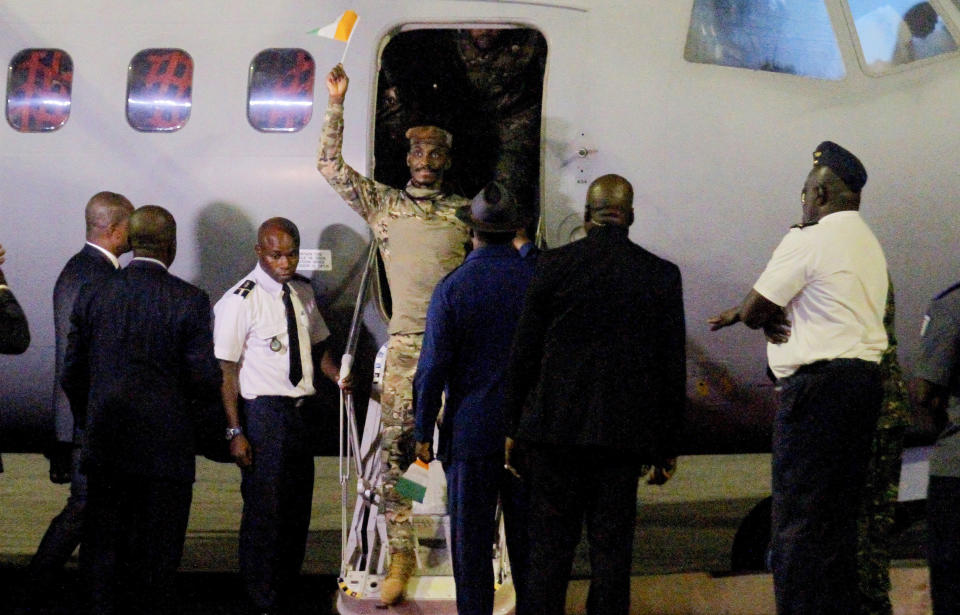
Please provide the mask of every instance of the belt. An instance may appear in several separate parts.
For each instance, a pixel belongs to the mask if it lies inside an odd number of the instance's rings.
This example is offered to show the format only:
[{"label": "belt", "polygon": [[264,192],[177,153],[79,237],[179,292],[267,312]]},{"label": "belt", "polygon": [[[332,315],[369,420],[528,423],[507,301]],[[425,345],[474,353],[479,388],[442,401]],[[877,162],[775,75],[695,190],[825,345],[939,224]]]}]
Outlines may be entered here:
[{"label": "belt", "polygon": [[800,366],[792,375],[813,374],[822,373],[836,369],[848,367],[872,367],[879,368],[879,364],[877,363],[855,358],[840,358],[829,360],[819,360],[812,363]]},{"label": "belt", "polygon": [[302,397],[278,396],[260,395],[253,399],[269,400],[296,408],[302,407],[307,399],[306,395]]}]

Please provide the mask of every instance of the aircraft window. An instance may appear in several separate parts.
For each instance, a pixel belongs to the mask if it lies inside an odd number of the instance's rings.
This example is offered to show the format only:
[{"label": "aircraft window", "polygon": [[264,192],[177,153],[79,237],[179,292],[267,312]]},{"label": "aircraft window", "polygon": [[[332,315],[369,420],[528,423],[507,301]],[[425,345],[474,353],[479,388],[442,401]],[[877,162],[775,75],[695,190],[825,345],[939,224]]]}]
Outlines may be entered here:
[{"label": "aircraft window", "polygon": [[954,37],[947,28],[945,22],[931,3],[912,0],[849,0],[848,4],[858,34],[864,64],[868,72],[878,74],[886,72],[893,68],[919,60],[957,51],[957,45]]},{"label": "aircraft window", "polygon": [[315,63],[310,54],[302,49],[290,48],[286,49],[267,49],[257,54],[250,66],[247,113],[249,122],[255,129],[266,132],[296,132],[305,127],[312,118],[315,74]]},{"label": "aircraft window", "polygon": [[820,79],[840,80],[845,76],[845,69],[835,35],[823,0],[801,2],[782,0],[695,0],[684,55],[686,61],[784,73]]},{"label": "aircraft window", "polygon": [[11,61],[8,69],[7,96],[7,121],[13,129],[22,132],[48,132],[57,130],[65,124],[70,115],[73,66],[72,58],[64,51],[57,49],[26,49],[17,53]]},{"label": "aircraft window", "polygon": [[143,132],[172,132],[181,129],[189,119],[192,106],[193,61],[191,56],[183,50],[154,48],[141,51],[134,56],[128,68],[127,99],[126,107],[128,123],[136,130]]}]

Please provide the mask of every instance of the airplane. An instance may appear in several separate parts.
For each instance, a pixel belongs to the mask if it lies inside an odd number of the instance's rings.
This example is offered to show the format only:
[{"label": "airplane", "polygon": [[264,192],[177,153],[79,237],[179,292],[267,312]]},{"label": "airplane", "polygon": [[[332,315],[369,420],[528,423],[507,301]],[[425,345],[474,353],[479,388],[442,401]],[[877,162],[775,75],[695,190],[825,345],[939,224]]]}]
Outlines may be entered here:
[{"label": "airplane", "polygon": [[[813,0],[803,3],[767,0],[394,0],[239,2],[235,0],[159,1],[101,0],[92,5],[58,0],[9,0],[0,5],[0,57],[8,61],[6,124],[0,128],[0,241],[8,252],[3,271],[30,320],[32,344],[23,356],[0,358],[0,451],[40,452],[50,437],[54,349],[51,296],[57,273],[83,242],[82,205],[101,189],[124,193],[136,204],[156,203],[169,209],[178,219],[180,247],[172,272],[206,289],[214,301],[252,267],[255,228],[265,218],[282,214],[299,224],[313,283],[336,343],[343,345],[371,240],[364,224],[327,185],[314,166],[326,100],[324,75],[341,60],[352,80],[345,111],[344,159],[366,175],[386,177],[390,169],[377,121],[384,113],[384,55],[393,43],[406,50],[412,76],[438,62],[433,54],[403,40],[449,37],[468,29],[539,31],[546,46],[541,96],[537,181],[542,239],[556,247],[580,236],[586,185],[599,174],[620,173],[634,184],[636,220],[629,234],[635,242],[678,264],[684,277],[690,405],[683,454],[768,452],[774,403],[761,333],[710,332],[706,318],[742,299],[788,227],[800,219],[800,190],[817,142],[834,140],[857,154],[869,170],[862,211],[884,248],[896,294],[900,359],[909,377],[917,351],[921,318],[929,298],[956,281],[960,244],[955,239],[960,110],[960,0]],[[367,303],[356,367],[360,381],[373,374],[373,355],[386,336],[378,302]],[[308,30],[334,21],[348,8],[361,16],[348,43],[309,35]],[[318,454],[336,454],[338,428],[332,411],[318,419]],[[916,4],[928,4],[935,19],[919,25],[903,19]],[[321,391],[319,406],[335,408],[336,391]]]}]

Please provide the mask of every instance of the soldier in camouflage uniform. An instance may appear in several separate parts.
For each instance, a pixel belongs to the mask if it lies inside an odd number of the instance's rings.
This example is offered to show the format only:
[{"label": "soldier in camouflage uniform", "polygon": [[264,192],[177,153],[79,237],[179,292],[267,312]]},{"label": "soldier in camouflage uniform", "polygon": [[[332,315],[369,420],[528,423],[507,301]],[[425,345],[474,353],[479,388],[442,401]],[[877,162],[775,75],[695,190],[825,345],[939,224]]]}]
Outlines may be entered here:
[{"label": "soldier in camouflage uniform", "polygon": [[329,98],[318,157],[318,169],[332,187],[371,227],[383,258],[393,303],[381,401],[382,425],[382,495],[391,560],[388,574],[381,586],[381,602],[392,605],[401,599],[415,563],[411,501],[395,493],[394,486],[414,457],[414,416],[412,408],[412,384],[421,347],[428,305],[434,286],[444,276],[462,263],[469,236],[467,226],[456,217],[455,210],[471,202],[460,196],[445,194],[442,190],[444,172],[450,167],[449,152],[453,138],[448,132],[432,126],[412,127],[405,133],[411,145],[407,157],[411,178],[405,189],[396,189],[362,176],[344,162],[341,154],[343,133],[343,103],[349,80],[340,64],[327,76]]},{"label": "soldier in camouflage uniform", "polygon": [[889,344],[880,361],[884,392],[880,415],[871,448],[871,454],[858,525],[858,586],[860,597],[860,615],[891,615],[892,608],[889,598],[890,583],[889,572],[890,561],[889,540],[895,519],[904,432],[910,421],[910,410],[908,394],[897,357],[897,340],[894,328],[895,307],[893,284],[889,288],[884,318]]},{"label": "soldier in camouflage uniform", "polygon": [[542,88],[547,48],[543,36],[536,29],[471,29],[454,32],[455,45],[464,69],[468,91],[466,103],[472,103],[475,117],[486,118],[489,123],[482,128],[488,138],[497,140],[494,146],[497,154],[486,174],[476,173],[482,181],[495,180],[503,183],[525,208],[526,217],[534,220],[537,216]]}]

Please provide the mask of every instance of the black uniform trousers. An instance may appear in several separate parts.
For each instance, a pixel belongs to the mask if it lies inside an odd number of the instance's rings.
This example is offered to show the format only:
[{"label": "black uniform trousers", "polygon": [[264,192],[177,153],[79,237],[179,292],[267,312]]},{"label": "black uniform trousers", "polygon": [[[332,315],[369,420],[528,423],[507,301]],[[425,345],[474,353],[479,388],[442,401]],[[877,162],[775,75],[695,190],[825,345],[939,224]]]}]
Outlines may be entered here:
[{"label": "black uniform trousers", "polygon": [[960,478],[954,477],[931,475],[929,481],[927,496],[927,523],[928,527],[927,548],[930,573],[930,586],[934,615],[960,615],[960,512]]},{"label": "black uniform trousers", "polygon": [[537,446],[521,441],[514,465],[518,465],[529,496],[528,521],[529,558],[526,564],[530,580],[517,595],[517,615],[562,615],[565,611],[565,598],[575,550],[580,538],[584,520],[586,524],[591,570],[591,579],[586,612],[591,615],[609,614],[626,615],[629,611],[629,591],[632,551],[637,506],[638,462],[632,457],[609,449]]},{"label": "black uniform trousers", "polygon": [[172,613],[178,612],[175,596],[175,574],[181,559],[192,497],[192,481],[172,480],[131,475],[93,472],[88,477],[88,494],[80,565],[92,599],[91,611],[94,615]]},{"label": "black uniform trousers", "polygon": [[64,508],[50,523],[29,565],[29,573],[31,601],[39,603],[43,602],[57,576],[81,542],[87,497],[87,477],[80,469],[81,447],[75,446],[72,450],[70,495]]},{"label": "black uniform trousers", "polygon": [[795,374],[779,380],[780,398],[774,425],[772,464],[773,513],[772,562],[777,615],[846,615],[857,612],[857,519],[864,488],[872,438],[876,427],[882,398],[881,375],[877,364],[855,359],[837,359],[803,366]]},{"label": "black uniform trousers", "polygon": [[244,503],[239,539],[239,559],[241,575],[249,598],[257,611],[270,611],[282,606],[302,567],[311,513],[314,475],[314,461],[307,439],[307,431],[303,418],[302,399],[274,396],[261,396],[251,400],[244,400],[245,434],[253,448],[253,466],[242,471],[241,491]]}]

